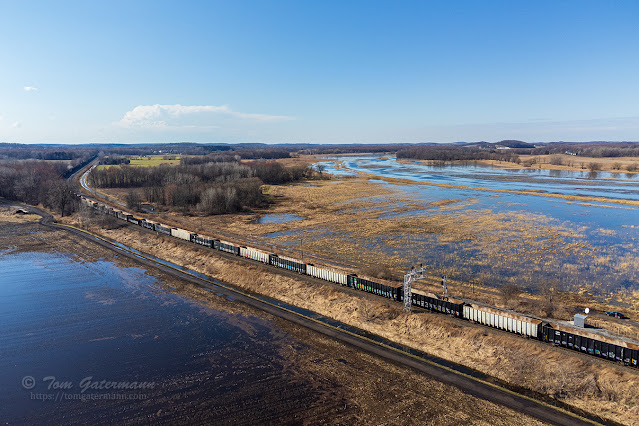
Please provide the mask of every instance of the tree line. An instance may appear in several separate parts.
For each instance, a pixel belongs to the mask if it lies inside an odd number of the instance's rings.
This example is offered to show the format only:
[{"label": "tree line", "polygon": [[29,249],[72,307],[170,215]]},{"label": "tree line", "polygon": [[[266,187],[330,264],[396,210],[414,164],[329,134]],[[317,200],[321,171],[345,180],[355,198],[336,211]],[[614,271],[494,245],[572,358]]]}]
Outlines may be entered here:
[{"label": "tree line", "polygon": [[141,191],[130,191],[127,200],[130,208],[138,208],[143,200],[167,208],[172,207],[187,212],[200,212],[206,214],[219,214],[236,212],[261,205],[265,200],[262,190],[263,184],[282,184],[315,177],[316,173],[308,166],[285,167],[275,161],[252,161],[241,163],[237,161],[225,161],[202,163],[188,159],[178,166],[162,165],[154,167],[133,167],[125,166],[94,169],[89,176],[89,184],[96,187],[109,188],[141,188]]},{"label": "tree line", "polygon": [[78,207],[77,197],[73,185],[61,176],[66,170],[66,166],[62,167],[56,164],[43,161],[20,161],[6,164],[0,164],[0,196],[9,200],[18,201],[33,205],[41,205],[54,210],[64,216],[73,213]]},{"label": "tree line", "polygon": [[538,155],[563,154],[567,152],[573,153],[579,156],[601,158],[630,157],[639,157],[639,143],[633,142],[626,142],[622,143],[552,143],[545,146],[533,149],[530,153],[533,155]]},{"label": "tree line", "polygon": [[432,145],[431,145],[425,146],[413,146],[398,150],[396,154],[397,158],[405,158],[427,160],[438,162],[463,161],[490,160],[496,160],[513,162],[518,163],[519,159],[518,150],[508,149],[483,148],[471,146]]}]

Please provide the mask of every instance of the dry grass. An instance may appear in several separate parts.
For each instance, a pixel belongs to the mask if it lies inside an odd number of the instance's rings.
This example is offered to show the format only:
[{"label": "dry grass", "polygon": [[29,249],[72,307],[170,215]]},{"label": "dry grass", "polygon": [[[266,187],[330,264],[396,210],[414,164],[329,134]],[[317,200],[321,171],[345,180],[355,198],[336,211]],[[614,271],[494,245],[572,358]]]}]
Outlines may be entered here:
[{"label": "dry grass", "polygon": [[0,205],[0,223],[21,223],[36,222],[40,220],[40,216],[35,214],[14,214],[17,210],[22,208],[21,206],[5,205]]},{"label": "dry grass", "polygon": [[556,349],[547,345],[449,319],[437,314],[405,315],[398,304],[363,294],[356,296],[343,292],[341,288],[328,284],[316,284],[273,274],[260,265],[248,266],[237,261],[220,258],[213,252],[202,250],[196,251],[168,238],[159,238],[152,247],[140,241],[148,234],[139,234],[137,228],[131,226],[127,232],[120,230],[100,231],[106,235],[139,250],[150,251],[154,255],[217,278],[242,288],[282,300],[288,303],[318,312],[332,318],[382,336],[397,342],[479,370],[514,384],[547,394],[590,412],[596,413],[626,424],[639,424],[639,378],[636,371],[603,363],[597,360]]},{"label": "dry grass", "polygon": [[[168,213],[160,215],[158,220],[213,236],[223,237],[318,264],[338,261],[344,270],[355,269],[365,276],[380,276],[371,269],[389,270],[397,278],[415,262],[441,266],[433,270],[434,277],[445,273],[449,278],[449,290],[458,296],[467,297],[498,305],[501,298],[493,286],[508,283],[534,288],[558,278],[565,280],[562,285],[553,285],[557,291],[579,291],[588,296],[588,300],[566,298],[566,307],[559,307],[553,311],[556,318],[569,320],[574,312],[583,310],[584,306],[603,311],[620,309],[617,300],[631,306],[633,310],[621,309],[634,319],[639,320],[639,294],[616,293],[613,297],[601,295],[608,277],[634,277],[639,269],[639,259],[636,247],[593,247],[586,236],[587,232],[604,237],[611,237],[616,231],[603,228],[591,230],[561,222],[541,214],[514,212],[495,213],[485,209],[472,209],[475,199],[451,199],[424,201],[410,195],[410,185],[405,192],[362,178],[269,187],[271,196],[275,203],[267,210],[245,214],[204,217],[190,217]],[[305,219],[282,224],[257,224],[253,222],[264,213],[290,213]],[[539,305],[540,296],[525,294],[518,308],[527,313],[544,316],[544,310]],[[620,327],[625,335],[635,337],[639,331],[630,327]],[[110,194],[122,195],[117,189]],[[610,330],[617,332],[617,324]]]}]

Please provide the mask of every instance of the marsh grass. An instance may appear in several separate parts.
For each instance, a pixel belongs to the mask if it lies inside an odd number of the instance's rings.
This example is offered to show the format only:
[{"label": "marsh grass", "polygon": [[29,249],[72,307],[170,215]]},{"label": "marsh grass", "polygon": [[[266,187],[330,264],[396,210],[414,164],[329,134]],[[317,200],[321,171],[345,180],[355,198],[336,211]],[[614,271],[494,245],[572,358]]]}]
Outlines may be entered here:
[{"label": "marsh grass", "polygon": [[[546,394],[587,411],[627,424],[638,424],[639,388],[635,385],[639,379],[635,370],[616,366],[547,345],[483,327],[457,321],[438,314],[404,314],[399,304],[362,293],[347,291],[338,286],[272,274],[268,269],[258,264],[252,265],[219,257],[213,251],[197,250],[168,238],[154,238],[153,254],[190,269],[213,276],[225,282],[311,310],[394,341],[476,369],[516,385]],[[142,239],[143,234],[136,226],[125,230],[101,230],[92,227],[91,229],[139,250],[148,250]],[[436,284],[424,283],[425,288]]]},{"label": "marsh grass", "polygon": [[[383,277],[393,276],[398,278],[413,265],[420,263],[430,266],[433,276],[447,275],[450,284],[459,296],[474,298],[497,305],[502,302],[497,288],[514,283],[526,292],[517,308],[535,315],[569,320],[573,314],[584,307],[581,301],[569,301],[567,307],[547,308],[537,297],[547,283],[556,280],[555,291],[589,294],[591,307],[601,302],[602,310],[618,310],[620,300],[629,308],[623,311],[637,318],[639,294],[633,294],[632,282],[639,283],[639,258],[636,245],[630,240],[623,244],[593,243],[599,239],[617,238],[618,231],[601,227],[594,229],[557,220],[544,215],[514,210],[499,212],[484,208],[475,208],[477,198],[430,201],[411,196],[409,184],[398,191],[380,182],[359,178],[312,182],[312,186],[301,184],[281,186],[272,185],[269,190],[273,204],[267,209],[242,214],[205,217],[163,213],[156,220],[209,235],[228,238],[249,245],[336,268],[377,279],[379,275],[377,269],[385,271]],[[266,213],[285,213],[300,216],[303,220],[279,224],[255,224],[255,219]],[[611,291],[616,297],[607,297]]]}]

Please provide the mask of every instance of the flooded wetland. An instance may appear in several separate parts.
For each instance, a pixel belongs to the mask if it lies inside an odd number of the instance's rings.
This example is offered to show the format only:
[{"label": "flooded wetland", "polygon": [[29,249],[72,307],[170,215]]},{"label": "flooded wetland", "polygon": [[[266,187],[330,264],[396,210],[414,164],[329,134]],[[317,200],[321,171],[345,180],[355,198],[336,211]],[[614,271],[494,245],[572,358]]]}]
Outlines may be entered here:
[{"label": "flooded wetland", "polygon": [[639,176],[635,174],[534,169],[515,169],[474,164],[447,166],[433,166],[417,163],[398,162],[394,157],[369,156],[345,156],[319,161],[334,178],[313,184],[271,187],[270,194],[279,201],[268,212],[272,214],[295,215],[295,220],[257,224],[252,217],[229,216],[212,219],[210,225],[268,244],[274,243],[288,250],[289,255],[299,258],[312,253],[341,262],[344,266],[366,269],[365,265],[388,268],[397,277],[414,264],[422,263],[431,267],[434,275],[445,275],[451,280],[497,288],[507,284],[515,284],[533,293],[550,289],[583,294],[625,309],[639,309],[639,262],[637,240],[639,236]]},{"label": "flooded wetland", "polygon": [[[383,191],[390,195],[381,204],[363,199],[358,207],[355,202],[347,206],[352,211],[366,205],[369,212],[377,210],[378,214],[362,219],[348,234],[355,244],[385,256],[392,267],[404,269],[417,262],[432,265],[436,270],[461,280],[477,279],[487,284],[498,285],[512,281],[533,289],[539,281],[552,280],[563,290],[586,290],[600,295],[625,291],[639,291],[637,240],[639,236],[639,203],[629,204],[614,202],[639,199],[639,181],[634,174],[611,177],[612,173],[599,173],[597,177],[588,176],[587,172],[558,171],[563,176],[552,176],[553,171],[497,168],[477,166],[434,166],[398,163],[395,158],[365,157],[344,157],[340,168],[366,174]],[[609,201],[576,201],[571,196],[606,197]],[[534,188],[544,192],[537,195],[526,193]],[[323,239],[332,237],[317,230]],[[445,182],[445,187],[436,185]]]}]

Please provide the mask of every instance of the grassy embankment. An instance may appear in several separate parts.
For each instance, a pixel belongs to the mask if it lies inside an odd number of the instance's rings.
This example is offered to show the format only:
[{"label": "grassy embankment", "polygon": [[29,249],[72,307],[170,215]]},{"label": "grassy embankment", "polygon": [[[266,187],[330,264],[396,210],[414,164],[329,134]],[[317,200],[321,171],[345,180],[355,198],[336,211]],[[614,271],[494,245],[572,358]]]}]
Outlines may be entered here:
[{"label": "grassy embankment", "polygon": [[338,286],[275,275],[268,268],[255,264],[247,267],[244,262],[225,259],[207,250],[198,250],[167,237],[158,237],[132,226],[123,229],[103,230],[90,226],[91,229],[130,246],[214,277],[244,289],[279,299],[317,312],[348,324],[358,327],[400,343],[485,372],[513,384],[553,396],[577,407],[628,424],[639,424],[639,389],[636,385],[639,380],[637,372],[631,369],[617,366],[564,350],[559,350],[545,344],[516,337],[509,334],[455,320],[436,314],[404,314],[398,304],[364,294],[346,294]]}]

